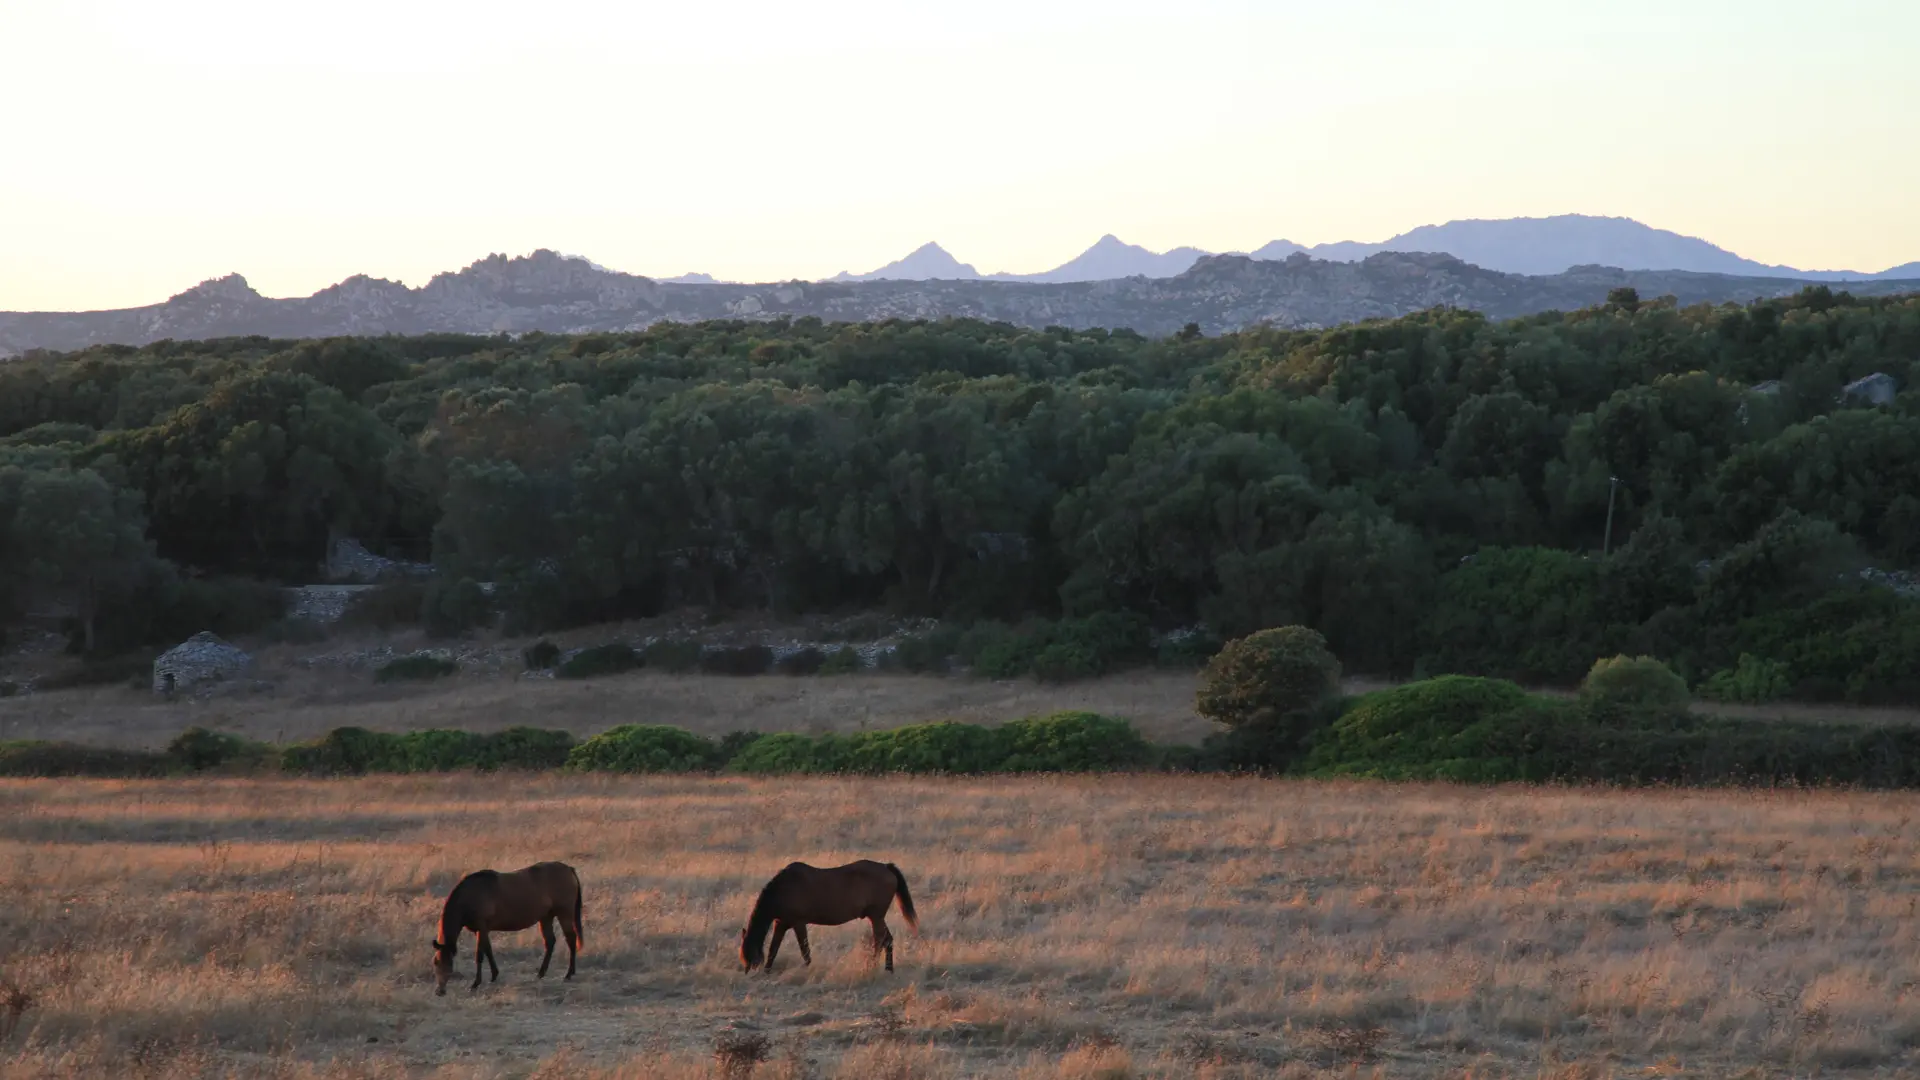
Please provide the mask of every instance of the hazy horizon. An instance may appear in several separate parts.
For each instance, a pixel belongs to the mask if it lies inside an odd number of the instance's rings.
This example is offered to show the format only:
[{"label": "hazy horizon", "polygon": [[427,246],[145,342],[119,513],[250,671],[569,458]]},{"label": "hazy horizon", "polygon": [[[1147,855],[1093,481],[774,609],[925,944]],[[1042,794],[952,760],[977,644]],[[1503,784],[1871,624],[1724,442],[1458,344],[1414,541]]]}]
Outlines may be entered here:
[{"label": "hazy horizon", "polygon": [[686,7],[561,0],[532,13],[519,4],[350,0],[269,8],[227,0],[158,5],[82,0],[32,8],[0,0],[0,31],[15,49],[0,77],[15,167],[0,171],[0,310],[87,310],[152,304],[199,281],[238,271],[266,296],[304,296],[359,272],[416,284],[494,252],[564,251],[628,273],[766,281],[870,271],[932,240],[984,273],[1046,271],[1109,232],[1143,247],[1250,251],[1271,240],[1376,242],[1427,223],[1573,213],[1634,218],[1769,264],[1870,273],[1920,258],[1920,222],[1904,179],[1920,171],[1920,150],[1897,136],[1920,79],[1901,48],[1920,37],[1920,6],[1863,0],[1811,10],[1781,3],[1620,3],[1592,16],[1514,2],[1305,4],[1228,0],[1187,5],[981,2],[957,11],[911,10],[867,0],[799,8],[756,1]]}]

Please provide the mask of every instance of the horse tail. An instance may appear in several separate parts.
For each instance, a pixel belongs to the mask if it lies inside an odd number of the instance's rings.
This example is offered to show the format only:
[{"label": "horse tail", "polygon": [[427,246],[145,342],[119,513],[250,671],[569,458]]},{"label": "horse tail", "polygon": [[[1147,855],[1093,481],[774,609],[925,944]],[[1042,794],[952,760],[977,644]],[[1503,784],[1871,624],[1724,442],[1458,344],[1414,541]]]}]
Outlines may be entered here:
[{"label": "horse tail", "polygon": [[894,875],[896,886],[896,894],[901,912],[909,926],[917,930],[917,916],[905,877],[898,867],[889,862],[885,865]]},{"label": "horse tail", "polygon": [[572,871],[576,889],[574,914],[575,951],[584,951],[583,902],[583,890],[577,870]]}]

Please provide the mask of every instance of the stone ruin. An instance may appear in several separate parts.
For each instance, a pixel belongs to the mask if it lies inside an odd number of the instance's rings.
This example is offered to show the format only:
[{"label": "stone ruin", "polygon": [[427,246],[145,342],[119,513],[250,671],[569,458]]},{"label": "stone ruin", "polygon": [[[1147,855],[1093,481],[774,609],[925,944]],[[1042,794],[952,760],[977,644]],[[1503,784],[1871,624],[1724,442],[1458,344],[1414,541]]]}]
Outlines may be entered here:
[{"label": "stone ruin", "polygon": [[248,670],[254,659],[246,652],[230,644],[211,632],[203,631],[157,657],[153,667],[153,692],[169,696],[178,692],[187,692],[207,684],[228,680]]},{"label": "stone ruin", "polygon": [[352,538],[342,538],[336,541],[328,553],[325,568],[326,575],[331,582],[369,584],[399,576],[414,577],[427,577],[433,574],[431,563],[418,563],[392,559],[369,552],[359,541]]}]

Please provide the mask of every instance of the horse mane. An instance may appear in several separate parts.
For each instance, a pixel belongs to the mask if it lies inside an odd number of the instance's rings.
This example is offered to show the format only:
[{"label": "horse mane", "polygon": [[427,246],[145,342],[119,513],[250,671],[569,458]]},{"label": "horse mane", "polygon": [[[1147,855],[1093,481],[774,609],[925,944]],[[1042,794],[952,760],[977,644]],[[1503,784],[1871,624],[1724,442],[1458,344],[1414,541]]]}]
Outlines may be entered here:
[{"label": "horse mane", "polygon": [[802,864],[794,861],[775,874],[759,892],[749,918],[742,952],[749,956],[763,956],[764,940],[776,918],[771,909],[775,893],[796,875]]},{"label": "horse mane", "polygon": [[[499,876],[497,871],[487,869],[470,873],[462,877],[450,892],[444,904],[438,930],[438,941],[450,955],[456,954],[458,938],[462,928],[459,919],[464,913],[465,904],[469,894],[482,882],[496,881]],[[450,919],[452,919],[452,933],[448,932]]]}]

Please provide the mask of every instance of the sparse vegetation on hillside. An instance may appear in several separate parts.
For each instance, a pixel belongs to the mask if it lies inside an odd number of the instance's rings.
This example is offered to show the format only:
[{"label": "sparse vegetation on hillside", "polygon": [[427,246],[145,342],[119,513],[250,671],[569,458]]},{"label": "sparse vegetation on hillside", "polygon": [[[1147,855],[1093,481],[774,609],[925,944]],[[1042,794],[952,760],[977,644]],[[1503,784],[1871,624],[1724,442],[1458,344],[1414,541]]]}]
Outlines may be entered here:
[{"label": "sparse vegetation on hillside", "polygon": [[[1920,701],[1920,607],[1863,564],[1904,571],[1920,557],[1920,423],[1914,404],[1920,298],[1861,299],[1816,288],[1788,300],[1688,309],[1623,293],[1591,309],[1501,322],[1450,310],[1328,330],[1144,338],[1128,332],[1035,330],[969,321],[835,325],[812,320],[661,325],[636,334],[177,342],[21,359],[0,370],[0,605],[17,611],[36,590],[78,596],[74,648],[104,652],[271,624],[283,611],[170,569],[307,578],[333,535],[435,563],[435,585],[394,585],[359,617],[418,621],[448,637],[495,618],[526,634],[690,604],[794,612],[881,607],[1009,628],[974,651],[976,670],[1076,679],[1153,655],[1137,628],[1208,627],[1200,642],[1291,623],[1315,629],[1352,672],[1455,672],[1572,685],[1602,656],[1655,656],[1697,688],[1724,672],[1719,692],[1876,702]],[[1884,404],[1842,389],[1870,373],[1887,373],[1900,393]],[[953,649],[900,660],[937,670]]]}]

